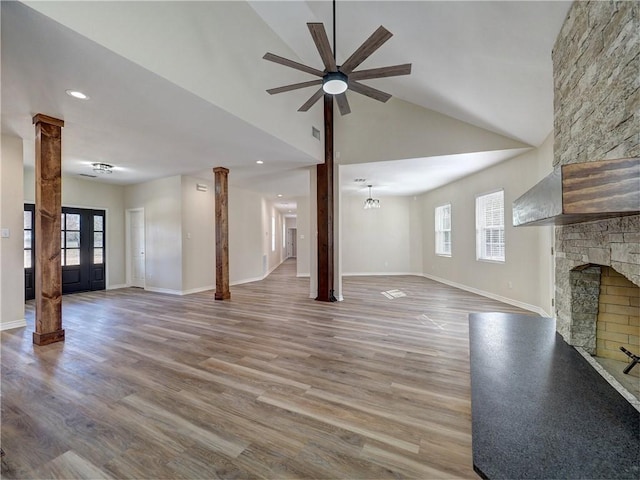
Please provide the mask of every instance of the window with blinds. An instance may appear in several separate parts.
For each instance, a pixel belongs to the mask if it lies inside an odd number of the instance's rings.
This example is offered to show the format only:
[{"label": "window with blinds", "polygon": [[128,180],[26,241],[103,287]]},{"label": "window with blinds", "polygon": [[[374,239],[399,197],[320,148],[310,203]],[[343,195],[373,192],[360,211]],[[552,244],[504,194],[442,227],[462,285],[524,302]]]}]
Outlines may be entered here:
[{"label": "window with blinds", "polygon": [[504,220],[504,191],[500,190],[492,193],[476,197],[476,243],[477,259],[501,262],[505,262],[505,243]]},{"label": "window with blinds", "polygon": [[438,255],[447,256],[451,256],[451,204],[446,204],[435,208],[435,253]]}]

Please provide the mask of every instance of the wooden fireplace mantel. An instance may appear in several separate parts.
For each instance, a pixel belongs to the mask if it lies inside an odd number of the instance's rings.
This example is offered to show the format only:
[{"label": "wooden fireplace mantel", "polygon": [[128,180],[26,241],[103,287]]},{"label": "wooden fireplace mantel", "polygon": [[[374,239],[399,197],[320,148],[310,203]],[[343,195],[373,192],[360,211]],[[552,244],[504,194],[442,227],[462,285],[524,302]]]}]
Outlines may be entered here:
[{"label": "wooden fireplace mantel", "polygon": [[540,225],[563,225],[636,214],[640,214],[640,158],[625,158],[572,164],[557,167],[553,172],[513,202],[513,226]]}]

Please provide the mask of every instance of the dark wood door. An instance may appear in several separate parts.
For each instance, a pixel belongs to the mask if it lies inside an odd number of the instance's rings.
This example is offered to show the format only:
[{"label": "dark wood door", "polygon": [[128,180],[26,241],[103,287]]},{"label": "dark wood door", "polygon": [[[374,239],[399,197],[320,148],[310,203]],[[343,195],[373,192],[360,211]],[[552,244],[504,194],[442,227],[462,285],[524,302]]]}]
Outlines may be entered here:
[{"label": "dark wood door", "polygon": [[62,283],[63,293],[68,293],[93,290],[100,290],[105,288],[105,255],[104,239],[105,231],[105,211],[63,207],[62,212]]},{"label": "dark wood door", "polygon": [[[106,289],[105,275],[105,251],[106,219],[104,210],[98,210],[63,207],[61,222],[61,248],[62,286],[63,294],[85,291]],[[34,277],[37,273],[34,269],[34,237],[36,233],[33,228],[33,214],[34,206],[26,203],[25,208],[25,299],[35,298]]]},{"label": "dark wood door", "polygon": [[34,216],[35,206],[32,204],[24,204],[24,256],[25,278],[25,300],[35,299],[35,251],[34,247],[35,243],[35,234]]}]

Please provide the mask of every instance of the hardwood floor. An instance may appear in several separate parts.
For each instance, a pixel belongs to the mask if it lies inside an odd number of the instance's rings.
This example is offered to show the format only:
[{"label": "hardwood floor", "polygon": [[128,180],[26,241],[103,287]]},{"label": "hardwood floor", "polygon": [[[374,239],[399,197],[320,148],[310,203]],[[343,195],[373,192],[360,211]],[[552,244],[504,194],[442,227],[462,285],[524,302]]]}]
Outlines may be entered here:
[{"label": "hardwood floor", "polygon": [[[231,301],[213,301],[213,291],[181,297],[147,292],[136,288],[77,294],[63,297],[63,323],[67,341],[42,347],[32,345],[33,303],[27,303],[27,328],[2,332],[2,447],[6,452],[1,472],[4,478],[373,478],[478,478],[472,469],[467,313],[484,311],[527,312],[419,277],[353,277],[344,279],[344,302],[329,304],[308,299],[308,279],[295,278],[295,261],[288,260],[264,281],[232,287]],[[395,298],[380,293],[397,289],[407,295]]]}]

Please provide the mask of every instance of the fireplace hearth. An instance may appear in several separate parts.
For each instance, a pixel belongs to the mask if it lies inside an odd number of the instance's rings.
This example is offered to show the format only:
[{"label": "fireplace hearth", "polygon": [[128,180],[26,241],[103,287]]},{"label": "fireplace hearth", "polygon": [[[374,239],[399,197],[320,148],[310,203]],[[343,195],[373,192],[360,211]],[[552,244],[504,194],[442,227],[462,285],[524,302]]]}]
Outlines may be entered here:
[{"label": "fireplace hearth", "polygon": [[628,375],[623,373],[630,358],[621,351],[621,347],[636,353],[639,349],[640,329],[640,288],[610,266],[591,264],[585,264],[572,269],[569,274],[570,306],[571,304],[569,331],[573,345],[580,348],[586,354],[592,355],[597,364],[591,363],[614,379],[640,403],[640,370],[630,371]]}]

